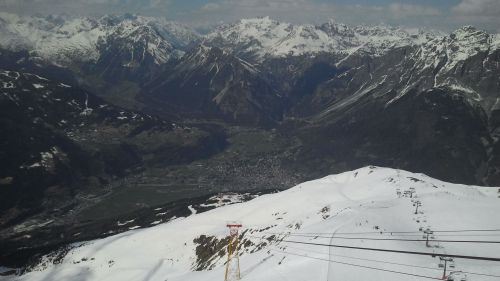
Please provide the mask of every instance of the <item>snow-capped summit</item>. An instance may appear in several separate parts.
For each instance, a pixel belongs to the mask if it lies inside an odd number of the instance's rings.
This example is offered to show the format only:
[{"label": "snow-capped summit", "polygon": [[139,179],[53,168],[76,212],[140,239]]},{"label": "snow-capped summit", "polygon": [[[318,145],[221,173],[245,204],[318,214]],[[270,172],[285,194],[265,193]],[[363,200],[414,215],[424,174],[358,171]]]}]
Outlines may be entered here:
[{"label": "snow-capped summit", "polygon": [[395,47],[415,44],[424,40],[428,33],[421,33],[413,34],[400,28],[385,26],[377,26],[373,27],[361,26],[350,27],[346,25],[332,21],[321,25],[296,25],[273,20],[268,17],[263,18],[243,19],[236,23],[228,25],[223,25],[207,36],[205,40],[211,44],[230,50],[242,56],[254,58],[260,60],[266,57],[281,57],[290,55],[295,56],[325,52],[340,54],[348,54],[361,49],[374,55],[382,55],[388,50]]},{"label": "snow-capped summit", "polygon": [[126,14],[121,16],[113,15],[107,15],[99,19],[100,23],[108,22],[108,26],[115,26],[122,23],[133,24],[143,26],[147,26],[155,30],[160,36],[166,40],[176,48],[183,48],[200,38],[198,34],[186,25],[179,23],[170,21],[164,18],[149,17]]},{"label": "snow-capped summit", "polygon": [[122,22],[115,27],[113,32],[109,34],[105,37],[101,37],[98,43],[98,47],[102,48],[100,51],[101,56],[107,50],[113,50],[114,54],[122,54],[123,59],[122,66],[131,67],[138,66],[150,56],[155,65],[159,65],[167,62],[173,57],[178,58],[184,53],[177,49],[169,42],[161,37],[155,28],[149,25],[136,21],[127,20]]},{"label": "snow-capped summit", "polygon": [[[450,38],[451,51],[449,53],[457,58],[461,59],[465,58],[470,57],[480,52],[485,52],[492,49],[491,46],[493,36],[482,30],[479,30],[474,27],[470,26],[466,26],[461,28],[450,34],[449,38]],[[453,54],[454,50],[459,50]]]},{"label": "snow-capped summit", "polygon": [[[381,55],[377,61],[377,65],[370,69],[364,69],[369,72],[356,77],[361,88],[355,87],[347,98],[341,102],[332,101],[327,112],[331,112],[351,104],[363,96],[372,94],[376,92],[384,94],[396,91],[395,97],[389,99],[390,104],[412,91],[425,91],[434,87],[441,87],[463,96],[474,105],[479,104],[488,114],[494,109],[498,108],[498,74],[499,68],[496,55],[499,50],[498,35],[493,35],[470,26],[463,27],[449,34],[443,34],[434,32],[406,31],[388,27],[358,27],[353,28],[352,38],[360,39],[365,42],[358,48],[350,49],[355,51],[339,60],[335,65],[348,69],[350,73],[356,71],[357,67],[364,68],[363,62],[359,60],[359,56],[351,56],[356,54],[372,58]],[[337,29],[345,33],[345,28],[341,27]],[[410,37],[403,37],[406,33]]]},{"label": "snow-capped summit", "polygon": [[99,18],[90,17],[72,18],[65,16],[21,16],[5,13],[0,13],[0,47],[13,50],[26,49],[48,61],[64,65],[76,62],[96,62],[100,57],[102,44],[120,38],[122,44],[121,48],[128,48],[141,40],[146,46],[143,50],[154,58],[155,63],[160,64],[165,62],[174,57],[178,58],[182,54],[185,47],[198,37],[196,33],[183,25],[175,23],[162,19],[131,15],[117,16],[106,16]]},{"label": "snow-capped summit", "polygon": [[[422,43],[418,47],[416,54],[412,57],[414,70],[421,75],[412,75],[415,77],[426,77],[423,73],[432,71],[433,86],[445,86],[467,92],[473,100],[479,101],[484,104],[487,112],[496,98],[496,93],[493,97],[480,96],[481,92],[490,92],[492,89],[491,85],[485,88],[480,81],[468,81],[460,78],[465,74],[469,74],[483,72],[483,81],[490,75],[496,72],[498,67],[493,60],[494,54],[500,47],[494,42],[498,35],[493,35],[471,26],[465,26],[448,35],[440,36]],[[488,101],[491,97],[493,101]]]}]

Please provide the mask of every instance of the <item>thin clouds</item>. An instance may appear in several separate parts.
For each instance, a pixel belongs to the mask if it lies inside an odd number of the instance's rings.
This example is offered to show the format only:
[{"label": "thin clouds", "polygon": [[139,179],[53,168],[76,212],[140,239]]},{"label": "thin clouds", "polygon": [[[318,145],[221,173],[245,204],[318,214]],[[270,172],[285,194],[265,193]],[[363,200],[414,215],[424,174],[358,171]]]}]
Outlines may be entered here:
[{"label": "thin clouds", "polygon": [[229,22],[243,18],[269,16],[276,19],[294,22],[315,22],[319,20],[327,19],[333,16],[335,10],[335,6],[331,4],[318,3],[308,0],[223,0],[219,1],[214,1],[207,3],[197,10],[193,11],[196,15],[195,20],[208,22],[212,20],[219,21]]},{"label": "thin clouds", "polygon": [[371,2],[356,0],[339,2],[338,0],[199,0],[191,2],[191,0],[0,0],[0,10],[24,14],[56,14],[97,15],[111,13],[137,13],[145,15],[166,17],[170,19],[197,26],[207,26],[222,22],[231,22],[243,18],[267,16],[280,20],[297,23],[322,23],[332,18],[350,24],[378,24],[383,23],[413,27],[428,27],[447,30],[454,29],[464,25],[471,24],[489,30],[498,30],[500,26],[500,20],[496,18],[500,15],[500,0],[462,0],[453,7],[434,4],[423,5],[420,0],[411,0],[399,1],[393,0],[375,1],[379,4],[367,4]]},{"label": "thin clouds", "polygon": [[441,11],[434,7],[417,5],[397,3],[393,3],[388,6],[388,10],[390,11],[392,15],[398,18],[408,17],[423,16],[437,16],[441,15]]},{"label": "thin clouds", "polygon": [[470,24],[475,25],[500,33],[500,0],[462,0],[460,3],[451,9],[452,15],[452,19],[456,22],[462,24]]},{"label": "thin clouds", "polygon": [[378,24],[383,23],[411,27],[439,29],[449,31],[456,29],[462,26],[471,24],[490,31],[498,31],[500,24],[498,17],[500,13],[500,0],[463,0],[454,6],[423,5],[418,1],[389,1],[384,5],[361,4],[351,1],[352,4],[338,4],[334,1],[287,0],[211,0],[202,7],[197,9],[192,13],[197,14],[196,19],[202,22],[231,22],[240,18],[249,17],[269,16],[283,21],[306,23],[317,23],[324,22],[331,18],[350,24]]},{"label": "thin clouds", "polygon": [[259,13],[263,11],[266,11],[270,13],[289,12],[306,11],[319,11],[320,8],[333,8],[333,4],[321,4],[308,0],[222,0],[224,1],[210,2],[201,7],[203,10],[218,11],[231,11],[240,14],[247,14],[250,16],[254,13]]},{"label": "thin clouds", "polygon": [[451,9],[456,14],[463,16],[475,16],[496,17],[500,17],[500,1],[496,0],[464,0],[456,6]]},{"label": "thin clouds", "polygon": [[22,14],[34,14],[38,13],[45,14],[59,14],[61,13],[77,15],[99,14],[122,13],[140,13],[149,14],[157,16],[170,10],[171,0],[0,0],[0,10],[8,12],[12,12]]},{"label": "thin clouds", "polygon": [[203,5],[201,9],[201,10],[206,11],[216,11],[220,9],[221,7],[221,5],[217,3],[208,3],[204,5]]},{"label": "thin clouds", "polygon": [[441,11],[436,8],[429,6],[394,3],[383,6],[363,5],[359,4],[355,5],[338,5],[330,3],[301,0],[219,0],[219,1],[207,3],[198,11],[199,15],[198,19],[202,19],[206,21],[211,18],[215,18],[219,21],[232,21],[239,18],[246,17],[270,16],[277,19],[295,22],[307,22],[312,23],[323,22],[331,18],[334,18],[349,24],[376,24],[381,23],[402,24],[404,25],[407,18],[436,17],[442,14]]}]

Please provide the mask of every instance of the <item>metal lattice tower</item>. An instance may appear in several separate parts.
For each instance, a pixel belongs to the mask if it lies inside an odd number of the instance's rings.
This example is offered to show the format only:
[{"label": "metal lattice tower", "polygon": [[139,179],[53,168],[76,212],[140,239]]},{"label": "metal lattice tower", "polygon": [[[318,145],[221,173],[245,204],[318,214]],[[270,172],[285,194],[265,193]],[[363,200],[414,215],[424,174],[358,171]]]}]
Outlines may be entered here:
[{"label": "metal lattice tower", "polygon": [[239,238],[239,230],[242,226],[242,224],[237,222],[231,222],[226,225],[229,229],[230,233],[228,247],[227,251],[228,255],[226,266],[225,277],[224,281],[233,281],[241,279],[240,272],[239,256],[238,252]]}]

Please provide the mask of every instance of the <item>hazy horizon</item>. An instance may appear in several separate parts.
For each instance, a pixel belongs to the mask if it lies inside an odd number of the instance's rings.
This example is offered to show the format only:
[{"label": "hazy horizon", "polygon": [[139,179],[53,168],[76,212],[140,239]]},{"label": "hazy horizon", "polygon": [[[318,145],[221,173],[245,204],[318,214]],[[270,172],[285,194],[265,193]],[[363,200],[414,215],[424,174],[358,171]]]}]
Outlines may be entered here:
[{"label": "hazy horizon", "polygon": [[23,15],[34,15],[65,14],[73,16],[99,16],[107,14],[139,14],[145,16],[162,17],[196,27],[204,27],[233,22],[242,18],[269,17],[277,20],[300,24],[308,23],[315,24],[326,22],[331,19],[351,25],[366,24],[384,24],[409,28],[427,28],[445,31],[451,31],[466,25],[472,25],[490,32],[500,32],[500,1],[492,0],[445,0],[441,1],[421,0],[404,0],[400,1],[382,0],[355,0],[351,1],[343,0],[330,1],[320,0],[196,0],[189,1],[165,0],[76,0],[72,1],[54,0],[3,0],[0,4],[0,9],[5,12]]}]

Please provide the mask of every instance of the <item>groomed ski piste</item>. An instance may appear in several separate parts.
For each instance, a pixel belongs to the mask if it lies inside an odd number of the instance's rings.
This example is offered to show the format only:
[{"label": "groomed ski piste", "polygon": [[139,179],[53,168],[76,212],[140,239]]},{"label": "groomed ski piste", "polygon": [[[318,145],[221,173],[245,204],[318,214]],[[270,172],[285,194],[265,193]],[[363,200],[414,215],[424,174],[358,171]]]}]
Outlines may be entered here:
[{"label": "groomed ski piste", "polygon": [[[223,240],[228,234],[226,222],[232,220],[242,222],[240,256],[241,280],[270,281],[282,280],[299,281],[322,280],[377,280],[390,281],[442,279],[444,268],[440,266],[440,255],[462,256],[500,259],[500,201],[498,188],[473,186],[446,183],[424,175],[393,169],[372,166],[303,183],[283,192],[265,195],[244,203],[233,204],[202,213],[195,214],[146,229],[137,229],[103,239],[76,244],[62,260],[53,264],[47,256],[46,262],[19,276],[2,277],[6,280],[33,281],[71,280],[78,281],[133,281],[202,281],[224,280],[226,256]],[[446,277],[455,280],[500,280],[500,262],[456,257],[447,263]],[[426,246],[426,230],[433,231]],[[399,253],[394,251],[417,252],[425,254]]]}]

